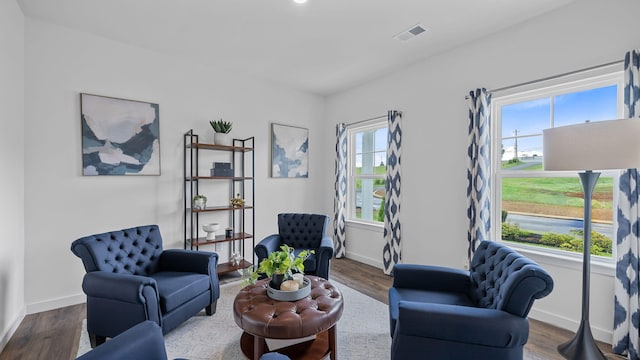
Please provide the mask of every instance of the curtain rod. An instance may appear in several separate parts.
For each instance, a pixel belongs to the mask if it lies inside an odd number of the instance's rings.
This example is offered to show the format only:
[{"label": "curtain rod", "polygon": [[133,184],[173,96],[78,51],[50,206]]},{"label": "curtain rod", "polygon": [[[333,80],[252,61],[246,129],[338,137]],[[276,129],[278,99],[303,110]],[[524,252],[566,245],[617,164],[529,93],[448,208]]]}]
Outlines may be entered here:
[{"label": "curtain rod", "polygon": [[384,115],[380,116],[358,121],[350,123],[346,123],[345,126],[347,127],[359,124],[365,122],[379,119],[388,117],[388,115]]},{"label": "curtain rod", "polygon": [[[497,92],[501,91],[508,90],[519,87],[533,84],[545,81],[564,77],[572,75],[579,73],[597,69],[625,62],[623,59],[599,65],[589,67],[564,73],[552,76],[542,78],[513,85],[503,87],[491,90],[486,90],[489,92]],[[469,99],[469,95],[465,95],[465,99]]]}]

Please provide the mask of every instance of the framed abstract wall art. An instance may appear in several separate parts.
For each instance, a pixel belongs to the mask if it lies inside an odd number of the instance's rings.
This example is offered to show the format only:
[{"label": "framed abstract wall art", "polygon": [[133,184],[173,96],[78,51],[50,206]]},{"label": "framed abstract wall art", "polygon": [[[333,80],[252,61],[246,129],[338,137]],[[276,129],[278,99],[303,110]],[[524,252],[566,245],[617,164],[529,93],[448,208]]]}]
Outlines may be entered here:
[{"label": "framed abstract wall art", "polygon": [[273,123],[271,137],[272,141],[271,152],[271,176],[275,178],[308,178],[308,143],[309,133],[308,129],[299,127],[277,124]]},{"label": "framed abstract wall art", "polygon": [[159,104],[101,96],[81,93],[81,126],[83,175],[87,176],[106,175],[160,175],[159,112]]}]

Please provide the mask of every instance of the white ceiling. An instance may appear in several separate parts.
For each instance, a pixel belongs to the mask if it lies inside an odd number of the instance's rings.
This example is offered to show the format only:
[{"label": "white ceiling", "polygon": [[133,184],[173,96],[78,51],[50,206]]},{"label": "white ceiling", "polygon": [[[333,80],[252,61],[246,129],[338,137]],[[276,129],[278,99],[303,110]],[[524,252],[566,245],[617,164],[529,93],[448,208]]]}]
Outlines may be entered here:
[{"label": "white ceiling", "polygon": [[[17,0],[26,16],[52,22],[137,46],[171,54],[181,54],[194,61],[228,70],[238,70],[299,89],[323,95],[335,93],[391,72],[432,55],[448,50],[565,5],[575,0],[312,0],[302,6],[287,0]],[[428,31],[406,42],[400,42],[392,37],[398,33],[420,23]]]}]

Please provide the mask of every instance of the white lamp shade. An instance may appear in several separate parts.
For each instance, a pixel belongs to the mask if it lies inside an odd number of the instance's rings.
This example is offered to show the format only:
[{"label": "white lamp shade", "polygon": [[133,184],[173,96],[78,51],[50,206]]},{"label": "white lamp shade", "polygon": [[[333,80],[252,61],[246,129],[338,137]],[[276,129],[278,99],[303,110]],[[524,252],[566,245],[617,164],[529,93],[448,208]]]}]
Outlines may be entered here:
[{"label": "white lamp shade", "polygon": [[545,170],[575,170],[579,171],[594,170],[640,168],[640,119],[621,119],[614,120],[591,122],[547,129],[543,130],[543,166]]}]

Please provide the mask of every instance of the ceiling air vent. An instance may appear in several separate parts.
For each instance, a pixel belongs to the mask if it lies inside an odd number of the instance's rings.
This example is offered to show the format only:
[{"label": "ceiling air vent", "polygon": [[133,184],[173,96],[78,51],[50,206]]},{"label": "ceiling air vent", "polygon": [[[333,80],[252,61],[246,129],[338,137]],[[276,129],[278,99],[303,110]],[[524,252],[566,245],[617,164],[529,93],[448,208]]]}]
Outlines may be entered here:
[{"label": "ceiling air vent", "polygon": [[406,41],[413,38],[418,35],[425,32],[427,30],[420,25],[416,25],[394,36],[394,38],[395,38],[401,41]]}]

